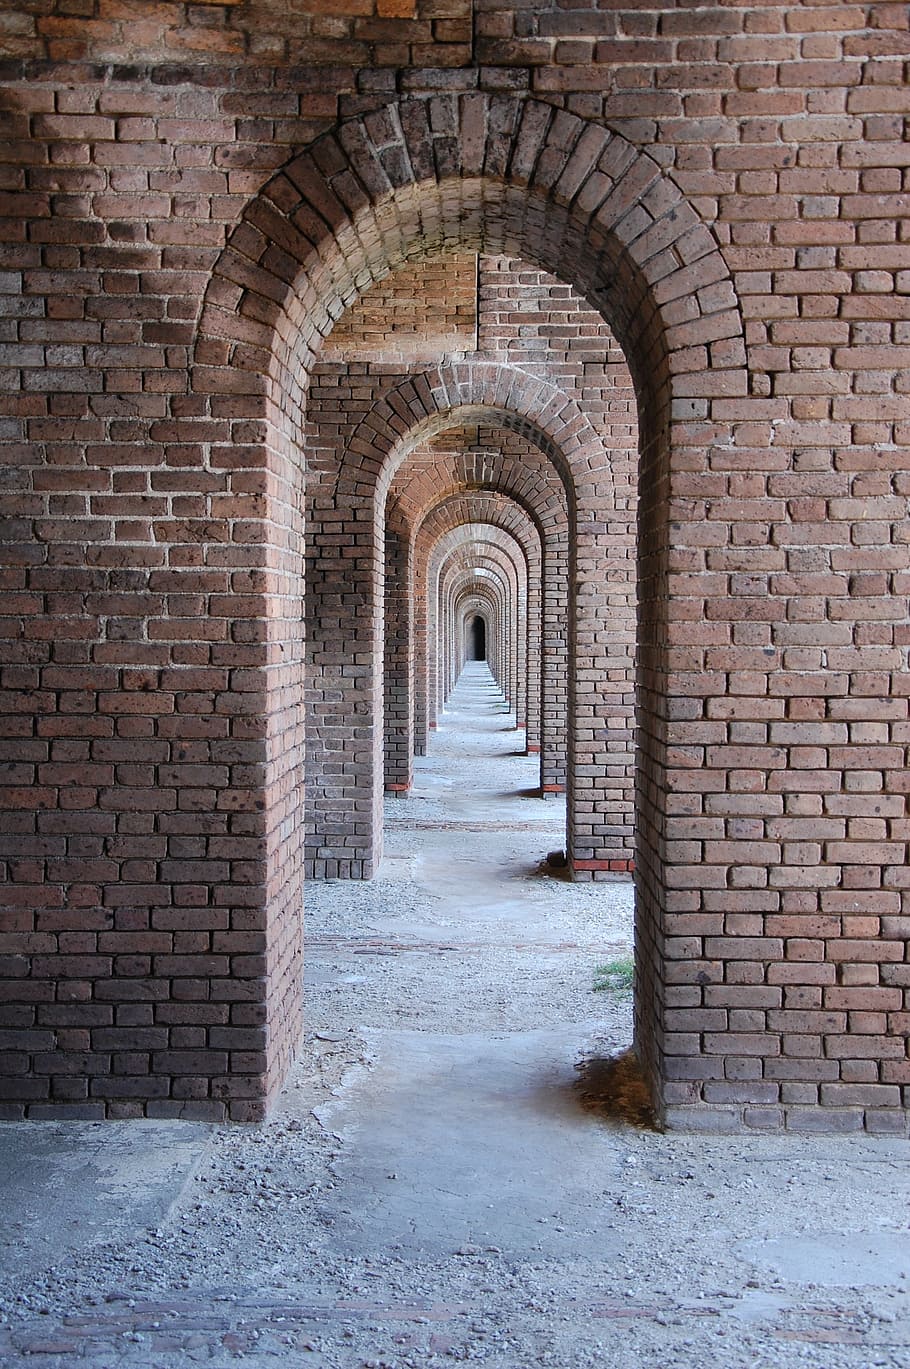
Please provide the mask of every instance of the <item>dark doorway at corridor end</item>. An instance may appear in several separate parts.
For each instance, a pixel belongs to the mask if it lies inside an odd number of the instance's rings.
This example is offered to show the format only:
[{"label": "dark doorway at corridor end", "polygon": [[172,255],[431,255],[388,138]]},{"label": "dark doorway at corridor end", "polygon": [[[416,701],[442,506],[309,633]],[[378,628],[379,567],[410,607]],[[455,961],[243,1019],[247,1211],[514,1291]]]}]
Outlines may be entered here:
[{"label": "dark doorway at corridor end", "polygon": [[473,617],[469,627],[468,638],[468,659],[474,661],[487,661],[486,625],[482,616],[478,614]]}]

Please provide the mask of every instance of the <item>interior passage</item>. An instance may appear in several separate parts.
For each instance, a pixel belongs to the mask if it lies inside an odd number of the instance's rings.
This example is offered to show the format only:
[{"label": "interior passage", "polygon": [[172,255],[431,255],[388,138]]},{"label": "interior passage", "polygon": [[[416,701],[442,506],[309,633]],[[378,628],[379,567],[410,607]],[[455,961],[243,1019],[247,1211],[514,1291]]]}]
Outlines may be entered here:
[{"label": "interior passage", "polygon": [[309,890],[308,999],[318,1056],[322,1037],[352,1034],[367,1042],[371,1067],[343,1079],[336,1097],[319,1111],[320,1121],[341,1139],[338,1238],[350,1249],[376,1254],[388,1247],[426,1250],[435,1258],[453,1242],[525,1252],[539,1244],[541,1227],[558,1208],[573,1235],[555,1236],[548,1248],[566,1253],[577,1241],[602,1255],[609,1244],[603,1212],[592,1212],[588,1198],[609,1160],[610,1139],[584,1108],[575,1086],[578,1060],[617,1051],[631,1042],[631,993],[595,993],[595,971],[604,961],[626,964],[631,954],[632,892],[628,876],[607,884],[573,885],[544,858],[563,833],[562,801],[539,796],[534,758],[524,754],[523,737],[485,661],[466,663],[444,709],[428,756],[420,759],[410,795],[388,800],[386,857],[371,886],[321,882]]},{"label": "interior passage", "polygon": [[483,618],[479,615],[475,615],[470,624],[470,659],[474,661],[487,661],[486,637],[486,626]]}]

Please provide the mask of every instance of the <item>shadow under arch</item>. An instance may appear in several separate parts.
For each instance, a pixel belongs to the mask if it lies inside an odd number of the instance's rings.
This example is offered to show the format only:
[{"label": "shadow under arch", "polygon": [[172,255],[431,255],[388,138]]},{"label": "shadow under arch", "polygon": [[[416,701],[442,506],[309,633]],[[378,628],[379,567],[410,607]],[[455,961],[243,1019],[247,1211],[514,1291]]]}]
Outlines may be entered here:
[{"label": "shadow under arch", "polygon": [[[302,436],[308,365],[334,320],[363,289],[409,258],[459,245],[520,256],[565,279],[606,317],[624,351],[638,395],[641,463],[640,540],[639,736],[643,760],[639,796],[639,997],[636,1013],[636,1044],[657,1097],[667,1076],[663,1047],[663,919],[671,861],[665,856],[669,709],[675,686],[666,643],[676,604],[667,563],[673,476],[706,469],[708,447],[730,442],[731,421],[718,403],[747,394],[742,323],[729,271],[715,237],[654,158],[598,124],[525,96],[472,92],[407,98],[336,126],[275,174],[249,206],[215,265],[198,327],[191,381],[197,411],[230,419],[241,431],[247,469],[260,474],[261,512],[244,531],[246,556],[236,558],[254,585],[245,611],[259,610],[243,682],[233,686],[260,744],[262,881],[249,924],[268,944],[267,966],[259,987],[269,1042],[260,1083],[263,1098],[275,1090],[291,1057],[299,1023],[299,910],[303,869],[300,748],[288,743],[302,731],[303,651],[298,622],[304,539],[298,496],[305,480]],[[430,99],[446,104],[448,119],[431,122]],[[697,518],[680,499],[673,516]]]}]

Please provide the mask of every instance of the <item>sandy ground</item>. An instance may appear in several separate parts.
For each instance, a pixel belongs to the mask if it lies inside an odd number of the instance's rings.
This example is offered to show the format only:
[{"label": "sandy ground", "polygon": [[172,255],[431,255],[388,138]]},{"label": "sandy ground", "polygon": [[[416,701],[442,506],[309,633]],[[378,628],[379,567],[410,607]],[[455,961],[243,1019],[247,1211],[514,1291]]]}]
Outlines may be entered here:
[{"label": "sandy ground", "polygon": [[608,1060],[631,1041],[631,995],[621,986],[595,991],[596,967],[626,959],[631,947],[632,897],[628,881],[574,886],[541,865],[544,854],[563,844],[561,807],[533,796],[534,768],[491,685],[478,667],[460,687],[409,797],[389,800],[382,876],[372,883],[311,885],[307,899],[307,1034],[300,1061],[269,1122],[253,1129],[167,1123],[10,1125],[0,1129],[0,1365],[291,1366],[386,1369],[475,1361],[497,1366],[634,1369],[910,1368],[910,1170],[905,1142],[861,1137],[702,1137],[659,1133],[637,1121],[635,1090],[620,1090],[622,1106],[596,1107]]}]

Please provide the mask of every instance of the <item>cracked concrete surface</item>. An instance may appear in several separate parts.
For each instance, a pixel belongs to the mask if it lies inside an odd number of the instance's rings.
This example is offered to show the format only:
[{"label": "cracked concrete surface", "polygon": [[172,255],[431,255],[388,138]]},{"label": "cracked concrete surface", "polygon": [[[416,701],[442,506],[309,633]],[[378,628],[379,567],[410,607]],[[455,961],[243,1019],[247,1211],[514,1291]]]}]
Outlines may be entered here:
[{"label": "cracked concrete surface", "polygon": [[621,990],[593,993],[594,968],[629,953],[632,904],[628,882],[574,886],[540,868],[543,854],[563,844],[561,806],[531,796],[535,768],[478,668],[464,677],[409,797],[388,801],[385,866],[372,885],[322,884],[307,889],[307,1038],[297,1067],[267,1124],[250,1129],[167,1123],[30,1123],[0,1127],[0,1365],[173,1368],[190,1364],[385,1369],[475,1361],[503,1367],[718,1369],[910,1369],[910,1175],[905,1142],[867,1137],[662,1135],[585,1104],[577,1065],[620,1052],[630,1039],[630,997]]}]

